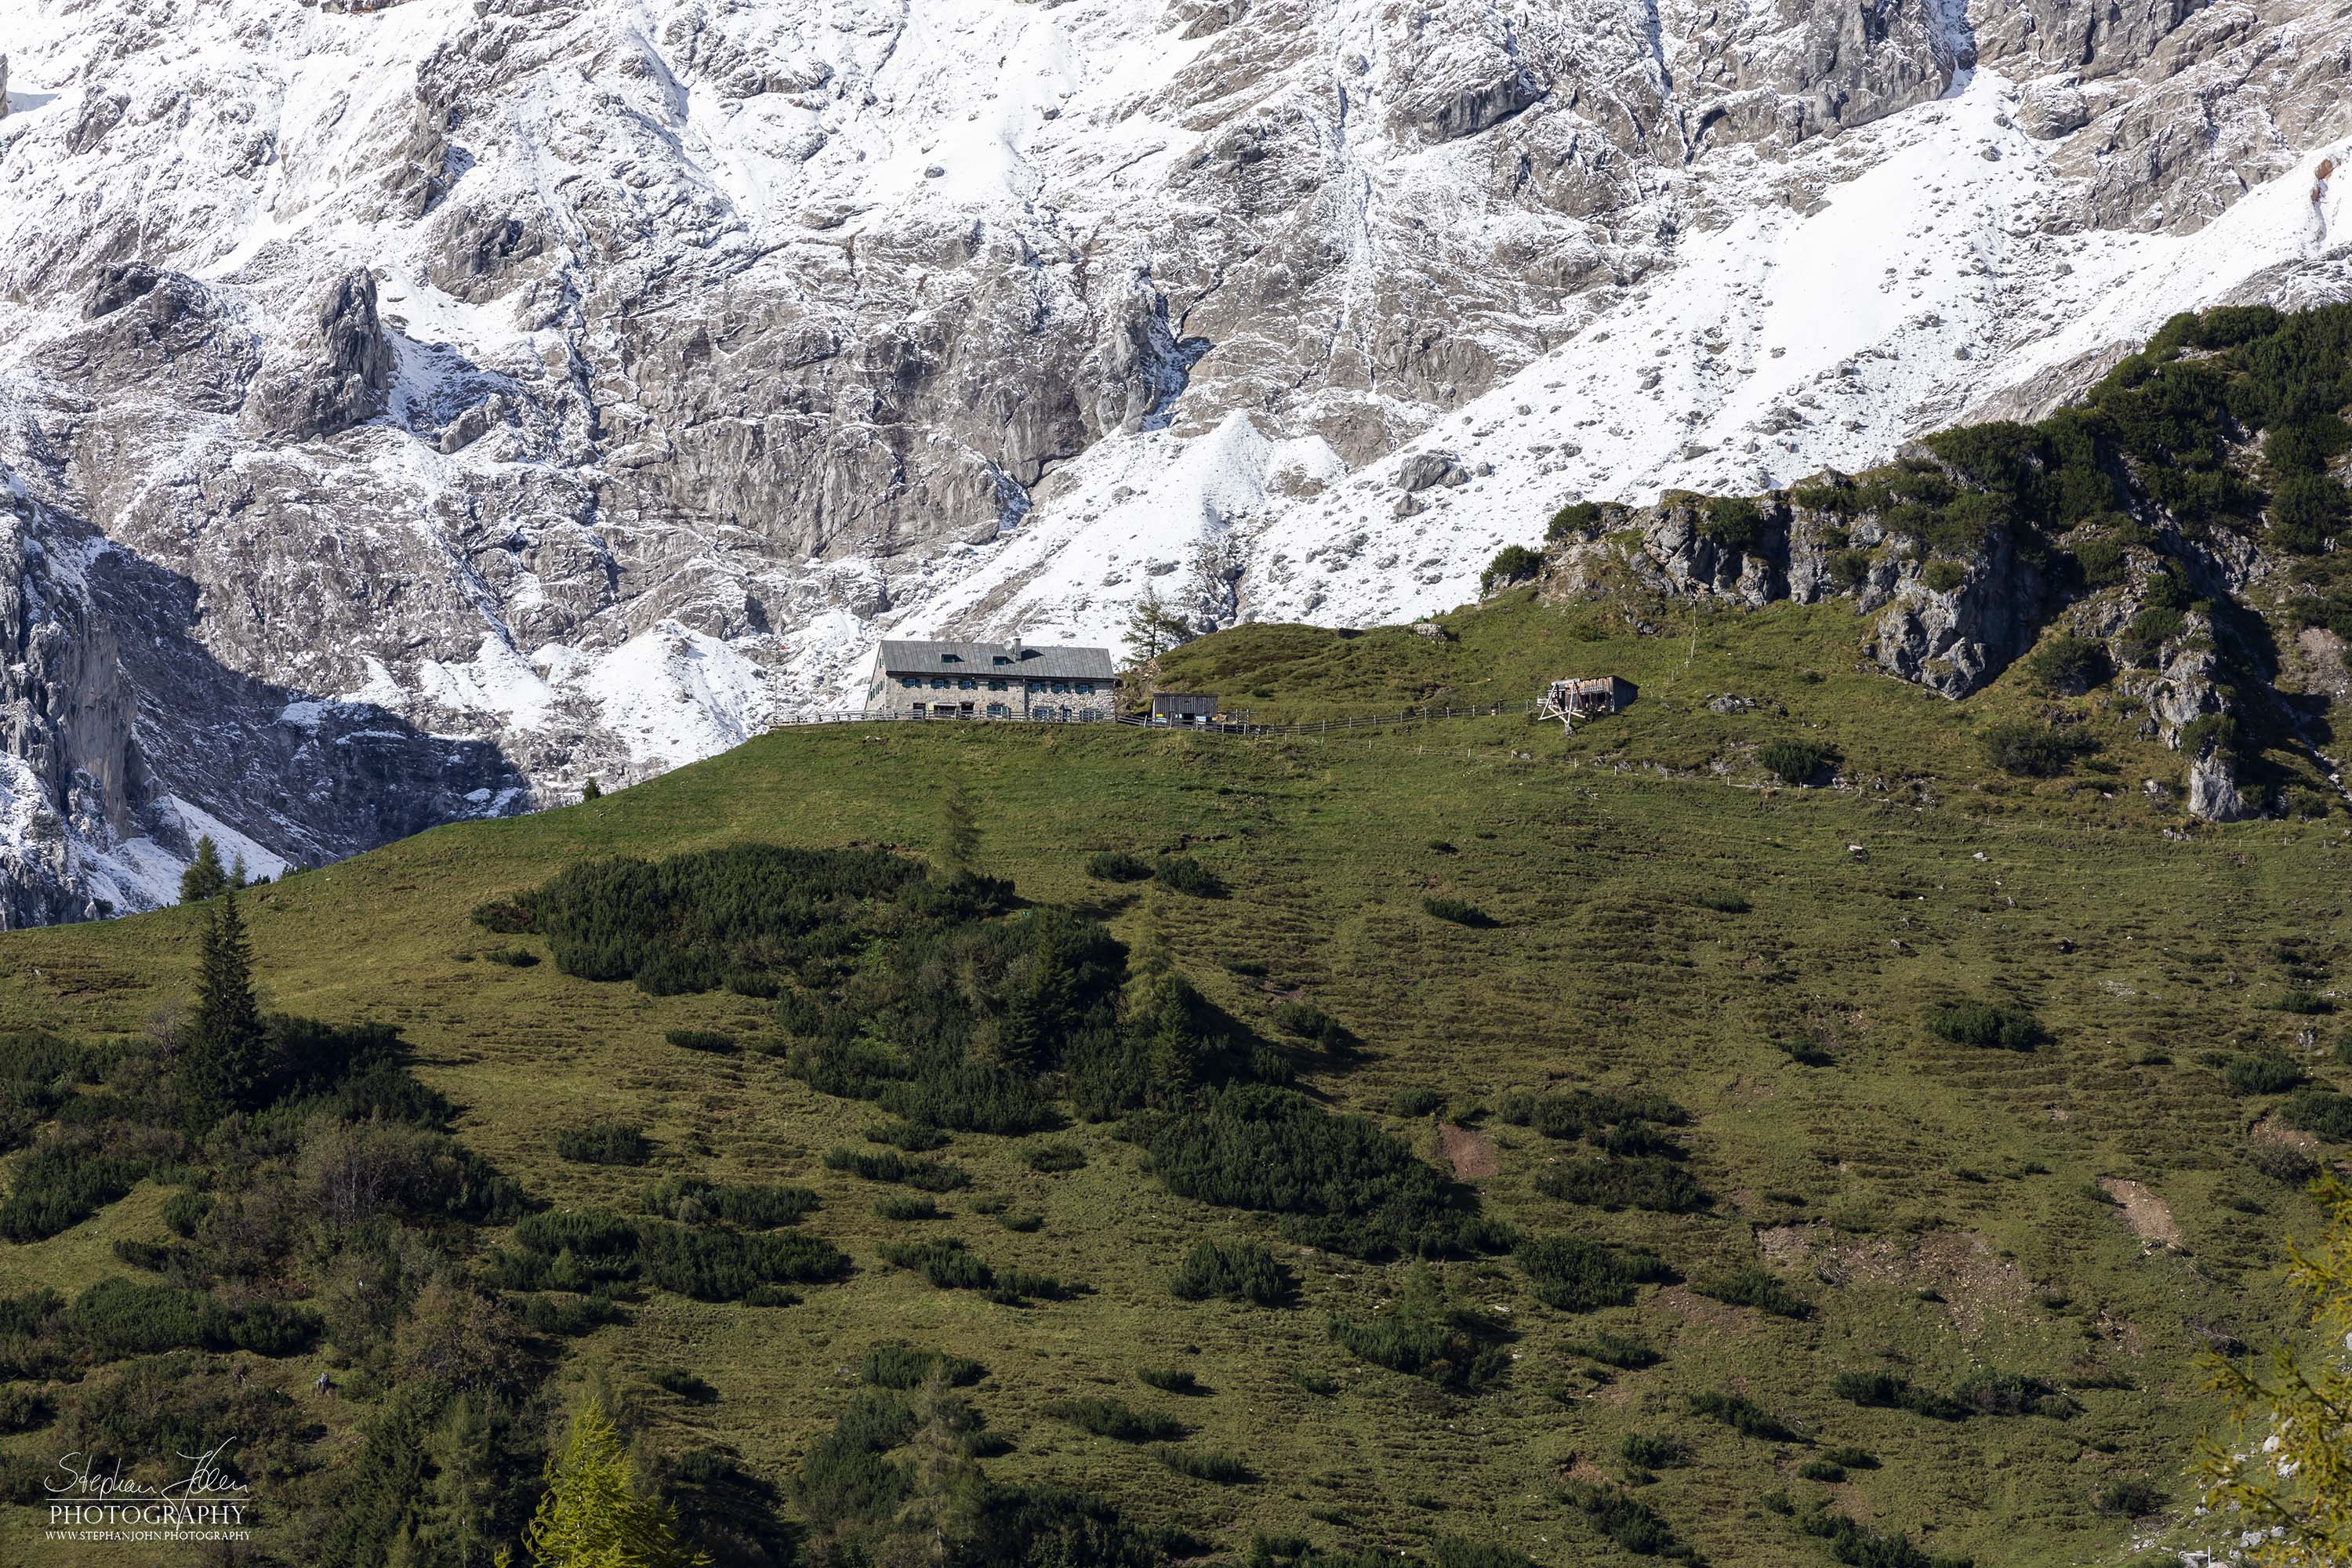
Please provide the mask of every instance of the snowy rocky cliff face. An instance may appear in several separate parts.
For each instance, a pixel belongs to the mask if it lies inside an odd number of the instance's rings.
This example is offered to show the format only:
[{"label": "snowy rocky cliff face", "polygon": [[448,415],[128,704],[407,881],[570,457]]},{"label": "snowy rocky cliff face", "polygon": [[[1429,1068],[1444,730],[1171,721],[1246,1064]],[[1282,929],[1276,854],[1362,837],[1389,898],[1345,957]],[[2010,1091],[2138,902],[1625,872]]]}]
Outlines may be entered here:
[{"label": "snowy rocky cliff face", "polygon": [[876,636],[953,632],[1110,639],[1145,592],[1205,625],[1244,617],[1372,622],[1459,602],[1487,556],[1573,497],[1644,501],[1666,485],[1740,491],[1885,457],[1902,437],[1977,410],[2032,411],[2065,396],[2174,310],[2235,298],[2305,304],[2344,293],[2337,196],[2311,170],[2347,133],[2345,8],[2314,4],[1762,0],[1744,10],[1653,0],[413,0],[372,8],[272,0],[5,0],[8,111],[0,131],[0,922],[70,919],[155,901],[195,832],[213,832],[258,868],[348,852],[430,821],[650,773],[723,748],[792,710],[838,706]]}]

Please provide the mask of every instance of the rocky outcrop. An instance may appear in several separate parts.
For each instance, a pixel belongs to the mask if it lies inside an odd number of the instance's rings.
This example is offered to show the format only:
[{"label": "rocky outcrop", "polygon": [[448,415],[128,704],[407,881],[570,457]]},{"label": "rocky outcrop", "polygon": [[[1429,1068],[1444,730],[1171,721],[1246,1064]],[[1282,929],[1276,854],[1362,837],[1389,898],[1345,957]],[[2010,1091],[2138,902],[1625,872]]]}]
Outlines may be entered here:
[{"label": "rocky outcrop", "polygon": [[[2185,534],[2140,535],[2119,553],[2121,579],[2085,590],[2052,570],[2046,551],[2029,552],[2008,529],[1992,530],[1971,550],[1933,549],[1869,509],[1816,511],[1778,492],[1741,502],[1671,492],[1651,508],[1599,505],[1564,515],[1546,556],[1540,594],[1556,602],[1616,597],[1636,630],[1652,633],[1663,617],[1642,607],[1641,595],[1709,599],[1750,611],[1780,601],[1850,603],[1856,616],[1875,618],[1863,643],[1884,671],[1958,701],[1981,689],[2053,631],[2089,646],[2072,683],[2058,681],[2059,694],[2079,696],[2110,683],[2120,711],[2138,713],[2141,735],[2184,754],[2188,810],[2207,821],[2235,822],[2263,809],[2242,789],[2236,747],[2252,700],[2281,709],[2290,731],[2297,722],[2288,704],[2268,690],[2269,670],[2242,692],[2245,671],[2224,659],[2225,635],[2191,593],[2230,603],[2262,561],[2246,539],[2217,531]],[[1912,467],[1937,462],[1925,445],[1902,454]],[[1750,705],[1741,697],[1718,697],[1711,706],[1727,712]]]},{"label": "rocky outcrop", "polygon": [[1454,453],[1434,450],[1415,453],[1400,467],[1397,476],[1397,487],[1410,495],[1437,486],[1458,486],[1468,482],[1469,474]]},{"label": "rocky outcrop", "polygon": [[1786,600],[1805,604],[1847,599],[1859,615],[1877,617],[1869,641],[1876,661],[1889,673],[1958,700],[1977,691],[2031,647],[2055,605],[2044,574],[2021,557],[2010,538],[1998,535],[1965,560],[1930,557],[1914,540],[1892,531],[1873,513],[1832,516],[1810,510],[1778,494],[1757,500],[1733,537],[1705,499],[1682,493],[1645,509],[1605,508],[1550,553],[1547,591],[1556,598],[1575,598],[1623,582],[1657,594],[1717,599],[1748,610]]},{"label": "rocky outcrop", "polygon": [[1720,53],[1703,56],[1694,80],[1711,91],[1697,114],[1696,135],[1709,139],[1786,145],[1864,125],[1938,97],[1950,87],[1955,73],[1977,60],[1964,21],[1949,0],[1874,0],[1861,5],[1805,9],[1790,23],[1781,14],[1759,13],[1734,30]]},{"label": "rocky outcrop", "polygon": [[2054,77],[2033,82],[2021,93],[2016,115],[2017,122],[2036,140],[2048,141],[2066,136],[2088,124],[2092,116],[2091,100],[2075,81],[2067,77]]},{"label": "rocky outcrop", "polygon": [[2053,606],[2052,586],[2043,569],[2021,560],[2011,538],[1998,534],[1967,563],[1947,561],[1939,563],[1959,574],[1956,582],[1931,580],[1924,565],[1905,560],[1896,573],[1895,587],[1876,626],[1875,658],[1884,669],[1954,699],[1977,690],[2032,647]]},{"label": "rocky outcrop", "polygon": [[110,545],[82,524],[24,500],[0,468],[0,929],[95,918],[170,900],[176,872],[203,832],[256,846],[256,872],[333,859],[453,819],[522,809],[530,801],[525,779],[491,745],[430,735],[372,704],[327,700],[243,677],[218,665],[188,633],[198,617],[194,587]]},{"label": "rocky outcrop", "polygon": [[1656,521],[1644,534],[1645,545],[1654,545],[1666,583],[1676,592],[1713,595],[1754,609],[1789,595],[1790,566],[1795,563],[1794,515],[1777,505],[1763,505],[1743,538],[1732,540],[1699,497],[1671,493],[1659,503]]},{"label": "rocky outcrop", "polygon": [[2191,760],[2188,778],[2188,810],[2200,818],[2219,823],[2237,822],[2253,815],[2242,795],[2233,763],[2219,746],[2206,748]]},{"label": "rocky outcrop", "polygon": [[0,843],[0,930],[91,918],[103,912],[96,890],[75,872],[75,839],[129,837],[158,790],[135,736],[136,695],[121,677],[118,634],[77,591],[80,552],[37,531],[36,509],[0,491],[0,811],[12,829]]},{"label": "rocky outcrop", "polygon": [[437,237],[425,264],[425,275],[436,288],[460,300],[478,304],[509,294],[545,270],[534,265],[549,251],[543,215],[529,208],[520,212],[461,203],[445,211],[435,222]]},{"label": "rocky outcrop", "polygon": [[330,282],[317,296],[312,315],[313,331],[298,334],[289,345],[266,362],[243,407],[239,424],[248,432],[277,440],[301,441],[330,437],[383,414],[388,403],[392,369],[392,347],[378,317],[376,281],[367,268],[352,268]]},{"label": "rocky outcrop", "polygon": [[152,397],[161,392],[179,409],[206,414],[234,414],[242,405],[260,363],[260,348],[252,332],[238,322],[230,303],[196,279],[136,260],[108,264],[91,281],[81,306],[81,322],[42,345],[37,363],[49,378],[86,397]]},{"label": "rocky outcrop", "polygon": [[1449,142],[1493,128],[1543,100],[1550,84],[1519,47],[1509,24],[1492,17],[1466,26],[1413,27],[1400,56],[1391,91],[1391,128],[1401,137],[1430,144]]}]

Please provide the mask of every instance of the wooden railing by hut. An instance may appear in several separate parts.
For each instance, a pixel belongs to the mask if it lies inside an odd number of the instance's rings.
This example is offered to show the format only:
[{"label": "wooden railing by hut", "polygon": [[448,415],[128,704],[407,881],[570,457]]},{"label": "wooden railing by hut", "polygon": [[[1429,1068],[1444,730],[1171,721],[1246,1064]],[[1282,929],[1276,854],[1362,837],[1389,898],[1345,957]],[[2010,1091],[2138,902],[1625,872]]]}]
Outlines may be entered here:
[{"label": "wooden railing by hut", "polygon": [[1444,706],[1402,710],[1392,714],[1347,716],[1284,723],[1262,722],[1240,717],[1170,728],[1144,715],[1063,720],[938,713],[919,715],[893,711],[853,711],[811,713],[788,717],[770,725],[771,731],[815,724],[887,722],[990,724],[1111,724],[1166,733],[1290,736],[1341,733],[1363,730],[1405,727],[1438,721],[1500,717],[1540,712],[1542,705],[1535,701],[1462,707]]}]

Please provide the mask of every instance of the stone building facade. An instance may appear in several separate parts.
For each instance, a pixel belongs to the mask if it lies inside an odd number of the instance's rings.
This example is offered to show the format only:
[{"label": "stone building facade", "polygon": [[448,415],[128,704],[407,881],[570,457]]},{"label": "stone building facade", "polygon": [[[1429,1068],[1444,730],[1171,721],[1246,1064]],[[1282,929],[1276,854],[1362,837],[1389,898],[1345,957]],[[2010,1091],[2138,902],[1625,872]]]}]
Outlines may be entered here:
[{"label": "stone building facade", "polygon": [[1096,721],[1112,718],[1116,676],[1110,653],[1106,648],[960,642],[883,641],[870,670],[866,703],[867,712],[926,718]]}]

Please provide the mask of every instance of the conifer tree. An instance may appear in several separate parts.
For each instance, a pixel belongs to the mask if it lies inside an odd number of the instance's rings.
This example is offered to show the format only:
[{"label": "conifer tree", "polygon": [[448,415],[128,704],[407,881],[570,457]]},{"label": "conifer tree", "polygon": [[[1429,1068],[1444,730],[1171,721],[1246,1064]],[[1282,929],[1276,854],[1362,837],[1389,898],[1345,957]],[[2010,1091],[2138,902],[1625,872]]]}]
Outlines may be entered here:
[{"label": "conifer tree", "polygon": [[488,1394],[474,1391],[454,1398],[426,1442],[426,1452],[434,1469],[422,1533],[447,1563],[476,1564],[492,1559],[496,1547],[496,1513],[499,1492],[498,1427]]},{"label": "conifer tree", "polygon": [[960,776],[951,783],[942,801],[942,848],[947,862],[955,872],[967,874],[975,870],[981,837],[976,811],[968,785]]},{"label": "conifer tree", "polygon": [[2197,1466],[2205,1484],[2204,1507],[2241,1533],[2245,1561],[2267,1568],[2336,1568],[2352,1560],[2352,1372],[2340,1347],[2352,1343],[2352,1190],[2331,1175],[2310,1189],[2328,1215],[2328,1226],[2313,1253],[2290,1245],[2289,1283],[2305,1298],[2313,1333],[2304,1347],[2280,1346],[2242,1364],[2217,1357],[2209,1362],[2210,1387],[2230,1400],[2234,1430],[2223,1439],[2208,1438]]},{"label": "conifer tree", "polygon": [[592,1396],[575,1411],[563,1448],[549,1460],[548,1488],[524,1536],[534,1568],[698,1568],[710,1559],[678,1543],[674,1510],[637,1495],[635,1472],[602,1398]]},{"label": "conifer tree", "polygon": [[595,777],[592,776],[586,780],[582,791],[582,803],[585,804],[600,800],[604,794],[599,782]]},{"label": "conifer tree", "polygon": [[1163,973],[1143,981],[1131,1003],[1128,1026],[1131,1047],[1144,1063],[1151,1102],[1163,1106],[1177,1102],[1195,1083],[1202,1044],[1192,1025],[1197,993],[1181,974]]},{"label": "conifer tree", "polygon": [[181,1100],[188,1131],[201,1132],[226,1113],[252,1107],[257,1100],[266,1068],[266,1038],[252,988],[250,946],[232,892],[224,889],[221,905],[210,913],[203,938],[196,1004],[180,1069]]},{"label": "conifer tree", "polygon": [[202,836],[196,842],[194,858],[184,872],[180,883],[180,895],[182,903],[200,902],[216,896],[227,889],[230,883],[217,847],[210,836]]},{"label": "conifer tree", "polygon": [[907,1482],[904,1498],[870,1554],[877,1568],[932,1568],[955,1557],[955,1543],[971,1536],[986,1504],[987,1482],[971,1458],[972,1437],[981,1421],[969,1404],[950,1393],[942,1375],[936,1368],[910,1400],[917,1427],[906,1445],[911,1457],[903,1468]]},{"label": "conifer tree", "polygon": [[1167,609],[1158,597],[1156,588],[1148,587],[1145,596],[1135,604],[1127,626],[1126,640],[1129,656],[1137,666],[1147,666],[1168,650],[1192,639],[1192,628],[1180,616]]}]

